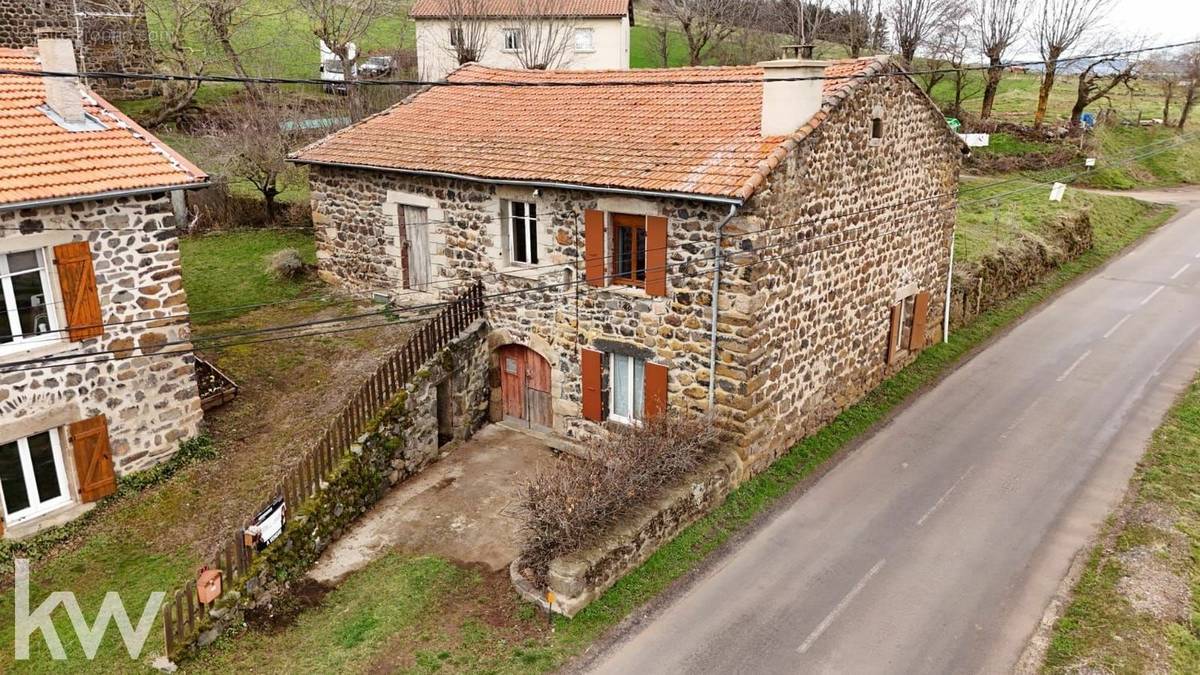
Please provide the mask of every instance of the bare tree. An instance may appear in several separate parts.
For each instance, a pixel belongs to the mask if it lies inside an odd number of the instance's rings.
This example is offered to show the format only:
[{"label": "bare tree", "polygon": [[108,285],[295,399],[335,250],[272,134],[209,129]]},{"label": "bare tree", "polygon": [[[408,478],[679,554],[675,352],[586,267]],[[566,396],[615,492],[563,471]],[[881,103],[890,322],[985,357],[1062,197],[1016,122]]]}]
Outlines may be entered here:
[{"label": "bare tree", "polygon": [[1108,7],[1110,0],[1041,0],[1042,4],[1034,26],[1033,32],[1044,66],[1033,127],[1038,128],[1043,124],[1046,115],[1049,98],[1054,85],[1061,59],[1066,52],[1082,42],[1098,25],[1102,19],[1104,10]]},{"label": "bare tree", "polygon": [[1079,74],[1077,88],[1076,99],[1073,105],[1069,121],[1071,127],[1078,127],[1084,110],[1093,103],[1108,96],[1113,89],[1122,86],[1127,90],[1132,91],[1131,83],[1137,76],[1139,63],[1132,59],[1125,59],[1114,57],[1107,57],[1089,60]]},{"label": "bare tree", "polygon": [[1142,65],[1140,71],[1140,78],[1155,83],[1159,89],[1163,98],[1163,106],[1162,115],[1164,125],[1170,126],[1171,107],[1175,100],[1176,92],[1180,84],[1186,77],[1183,72],[1184,66],[1178,55],[1164,55],[1149,58]]},{"label": "bare tree", "polygon": [[825,34],[832,15],[830,8],[824,0],[783,0],[776,2],[774,19],[786,33],[790,35],[795,44],[804,45],[816,45],[817,41]]},{"label": "bare tree", "polygon": [[951,0],[893,0],[889,10],[889,18],[897,49],[906,62],[912,63],[918,50],[932,40],[945,20],[951,7]]},{"label": "bare tree", "polygon": [[[563,15],[560,2],[556,0],[521,0],[516,15],[511,21],[516,30],[516,55],[523,68],[541,70],[557,68],[566,65],[572,55],[576,36],[576,23],[572,18]],[[506,41],[511,37],[505,36]]]},{"label": "bare tree", "polygon": [[[281,13],[266,9],[262,3],[248,3],[243,0],[198,0],[197,4],[202,8],[207,20],[207,33],[211,35],[212,41],[218,46],[229,66],[240,77],[250,77],[242,59],[242,51],[235,47],[235,40],[244,33],[244,28],[255,21]],[[252,98],[261,99],[261,89],[256,83],[248,82],[244,85],[247,92]]]},{"label": "bare tree", "polygon": [[739,0],[653,0],[653,5],[658,12],[678,24],[687,43],[689,64],[693,66],[700,65],[708,51],[724,42],[736,31],[738,22],[746,21],[745,10],[758,4],[747,5]]},{"label": "bare tree", "polygon": [[454,57],[459,65],[481,61],[486,53],[490,38],[490,23],[484,10],[484,0],[441,0],[443,12],[450,26],[442,47]]},{"label": "bare tree", "polygon": [[[148,13],[160,28],[160,39],[152,42],[156,67],[159,72],[187,77],[193,77],[205,74],[215,60],[211,54],[194,46],[192,37],[204,30],[204,8],[191,0],[165,0],[161,2],[148,3],[146,7]],[[192,105],[200,84],[197,80],[162,81],[160,86],[161,98],[158,108],[148,119],[141,120],[149,127],[154,127],[173,119]]]},{"label": "bare tree", "polygon": [[372,24],[394,9],[389,0],[297,0],[298,5],[310,19],[313,35],[322,41],[339,60],[348,98],[351,117],[355,119],[361,118],[361,107],[357,102],[359,98],[354,84],[356,51],[355,43],[363,38]]},{"label": "bare tree", "polygon": [[1200,85],[1200,47],[1192,47],[1183,60],[1185,67],[1186,82],[1184,91],[1180,117],[1177,125],[1178,129],[1183,130],[1197,98],[1197,92]]},{"label": "bare tree", "polygon": [[874,37],[875,29],[874,22],[880,10],[880,0],[844,0],[841,37],[847,47],[852,58],[858,58],[865,49],[874,49],[875,45]]},{"label": "bare tree", "polygon": [[1025,0],[976,0],[974,11],[974,20],[980,46],[983,54],[988,60],[981,110],[981,119],[988,119],[991,115],[995,99],[1004,70],[1003,62],[1006,54],[1019,38],[1025,17]]},{"label": "bare tree", "polygon": [[947,83],[953,94],[952,102],[947,109],[948,114],[961,118],[963,101],[978,92],[977,80],[970,77],[966,67],[968,59],[975,51],[976,46],[970,5],[947,5],[941,22],[936,26],[926,48],[930,67],[918,72],[917,77],[928,94],[932,95],[934,87],[943,82]]}]

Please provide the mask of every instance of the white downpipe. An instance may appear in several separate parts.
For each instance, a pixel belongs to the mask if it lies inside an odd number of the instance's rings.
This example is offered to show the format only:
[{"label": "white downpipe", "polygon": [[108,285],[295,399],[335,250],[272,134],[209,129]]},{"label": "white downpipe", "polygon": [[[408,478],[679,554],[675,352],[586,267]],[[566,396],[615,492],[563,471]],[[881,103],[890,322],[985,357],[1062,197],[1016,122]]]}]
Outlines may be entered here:
[{"label": "white downpipe", "polygon": [[949,329],[952,281],[952,277],[954,266],[955,242],[952,230],[949,265],[944,302],[943,333],[943,343],[948,343],[949,339]]},{"label": "white downpipe", "polygon": [[711,317],[709,375],[708,398],[708,410],[713,410],[715,406],[715,391],[716,373],[718,320],[719,316],[718,297],[721,278],[723,255],[723,228],[737,213],[738,208],[737,204],[732,204],[728,215],[718,223],[716,230],[716,251],[714,257],[714,268],[711,304]]}]

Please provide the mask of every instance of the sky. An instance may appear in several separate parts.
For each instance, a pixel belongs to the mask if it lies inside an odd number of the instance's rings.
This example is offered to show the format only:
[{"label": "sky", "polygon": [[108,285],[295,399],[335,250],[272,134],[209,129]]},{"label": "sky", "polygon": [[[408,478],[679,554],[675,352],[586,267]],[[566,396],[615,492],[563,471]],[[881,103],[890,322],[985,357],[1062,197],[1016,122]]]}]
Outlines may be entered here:
[{"label": "sky", "polygon": [[1109,16],[1108,23],[1111,30],[1121,33],[1141,35],[1152,38],[1155,44],[1180,42],[1200,38],[1200,3],[1196,0],[1115,0],[1115,5]]}]

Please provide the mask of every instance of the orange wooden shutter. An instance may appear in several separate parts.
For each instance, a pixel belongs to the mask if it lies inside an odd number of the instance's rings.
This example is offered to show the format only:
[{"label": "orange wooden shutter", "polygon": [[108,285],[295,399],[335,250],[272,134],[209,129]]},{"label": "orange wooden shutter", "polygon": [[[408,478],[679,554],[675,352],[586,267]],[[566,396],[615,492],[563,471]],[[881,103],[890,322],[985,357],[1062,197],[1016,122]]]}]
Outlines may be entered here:
[{"label": "orange wooden shutter", "polygon": [[81,241],[60,245],[53,248],[68,327],[70,341],[79,341],[104,334],[102,318],[91,253],[88,243]]},{"label": "orange wooden shutter", "polygon": [[70,424],[70,434],[81,502],[93,502],[115,492],[115,480],[106,417],[102,415]]},{"label": "orange wooden shutter", "polygon": [[644,366],[644,395],[645,415],[647,419],[654,417],[666,410],[668,391],[668,367],[657,363],[646,362]]},{"label": "orange wooden shutter", "polygon": [[585,349],[581,353],[582,398],[583,418],[593,421],[602,421],[603,417],[602,394],[601,385],[603,356],[601,352]]},{"label": "orange wooden shutter", "polygon": [[659,216],[646,216],[646,229],[647,233],[645,258],[646,264],[645,289],[648,295],[655,296],[665,296],[667,292],[667,219]]},{"label": "orange wooden shutter", "polygon": [[593,286],[606,286],[605,262],[605,217],[604,212],[590,209],[585,211],[584,217],[585,225],[585,272],[587,282]]},{"label": "orange wooden shutter", "polygon": [[912,351],[918,351],[924,348],[928,309],[929,309],[930,294],[927,292],[921,292],[916,295],[914,302],[914,313],[911,334],[908,348]]},{"label": "orange wooden shutter", "polygon": [[900,326],[900,319],[903,305],[903,301],[892,306],[891,310],[890,327],[888,336],[887,359],[887,363],[891,364],[895,362],[898,356],[899,351],[898,346]]}]

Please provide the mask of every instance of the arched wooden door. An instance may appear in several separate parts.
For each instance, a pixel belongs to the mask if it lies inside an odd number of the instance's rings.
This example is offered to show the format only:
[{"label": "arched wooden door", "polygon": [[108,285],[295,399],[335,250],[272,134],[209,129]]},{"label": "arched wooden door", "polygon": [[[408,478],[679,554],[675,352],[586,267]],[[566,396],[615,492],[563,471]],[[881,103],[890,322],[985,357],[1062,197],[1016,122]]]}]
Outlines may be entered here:
[{"label": "arched wooden door", "polygon": [[550,366],[547,360],[527,347],[520,345],[506,345],[499,349],[499,361],[503,414],[506,420],[523,424],[530,427],[552,428],[553,424],[550,390]]}]

